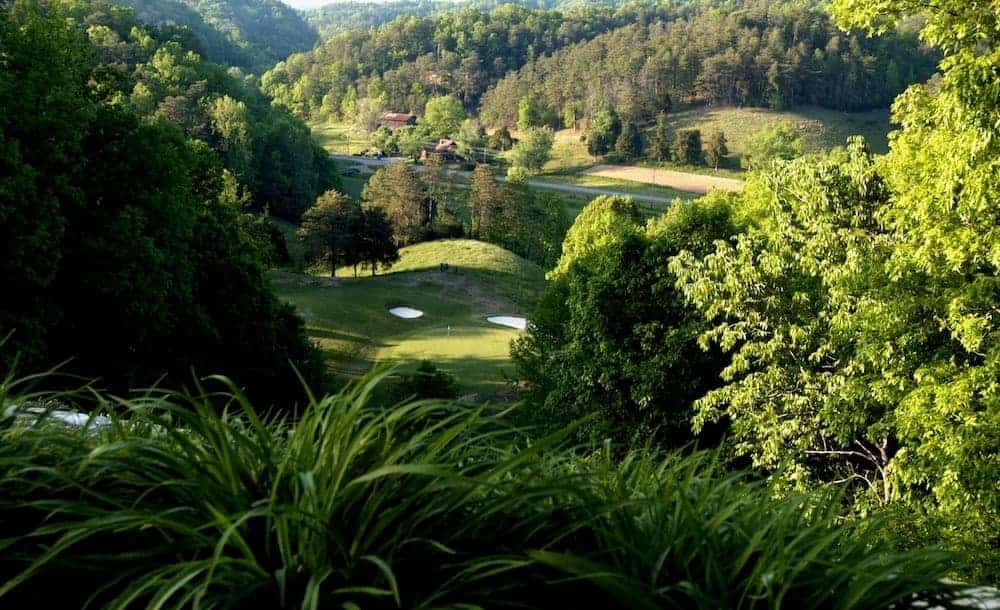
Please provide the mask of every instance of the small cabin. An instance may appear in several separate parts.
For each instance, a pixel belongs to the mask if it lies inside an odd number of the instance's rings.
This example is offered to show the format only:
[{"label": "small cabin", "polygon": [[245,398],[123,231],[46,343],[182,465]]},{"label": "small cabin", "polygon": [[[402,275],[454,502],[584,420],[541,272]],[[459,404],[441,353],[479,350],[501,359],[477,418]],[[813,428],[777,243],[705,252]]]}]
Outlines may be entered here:
[{"label": "small cabin", "polygon": [[384,126],[393,131],[399,128],[409,126],[415,126],[417,122],[417,116],[411,113],[388,112],[382,114],[379,119],[379,125]]},{"label": "small cabin", "polygon": [[429,156],[436,155],[447,161],[455,160],[458,144],[455,140],[448,138],[442,138],[434,145],[424,149],[421,153],[421,160],[426,160]]}]

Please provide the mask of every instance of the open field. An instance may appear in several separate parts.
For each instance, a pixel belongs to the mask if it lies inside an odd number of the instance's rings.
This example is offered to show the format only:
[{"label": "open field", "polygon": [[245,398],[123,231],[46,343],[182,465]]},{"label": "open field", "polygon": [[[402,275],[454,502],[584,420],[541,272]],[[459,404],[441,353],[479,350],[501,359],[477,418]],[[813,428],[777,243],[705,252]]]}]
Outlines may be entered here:
[{"label": "open field", "polygon": [[368,135],[350,123],[340,123],[321,121],[313,121],[308,124],[314,137],[318,143],[331,153],[355,154],[360,152],[368,147]]},{"label": "open field", "polygon": [[[863,135],[874,153],[883,153],[888,150],[889,114],[887,110],[849,113],[806,107],[788,111],[779,111],[756,108],[715,108],[699,107],[676,112],[668,115],[672,129],[700,129],[704,137],[715,131],[722,131],[726,136],[731,154],[718,171],[704,166],[684,166],[668,163],[659,164],[644,160],[630,166],[601,166],[601,175],[672,187],[676,189],[703,193],[710,186],[710,182],[702,183],[692,176],[702,175],[725,178],[739,178],[742,172],[739,166],[739,157],[749,136],[765,127],[785,122],[789,123],[802,135],[805,152],[816,152],[844,145],[850,135]],[[556,133],[551,159],[544,169],[546,176],[592,173],[599,160],[590,156],[582,139],[583,131],[566,129]],[[653,174],[638,169],[655,167],[672,169],[680,176],[660,175],[653,183]],[[619,167],[628,172],[618,172]]]},{"label": "open field", "polygon": [[779,111],[757,108],[698,108],[681,111],[670,115],[670,122],[675,129],[688,128],[700,129],[704,135],[719,130],[726,135],[731,152],[738,156],[742,151],[747,137],[767,126],[785,122],[791,123],[802,136],[805,152],[816,152],[844,145],[850,135],[863,135],[874,152],[883,153],[888,150],[887,134],[890,130],[888,110],[880,110],[856,113],[847,113],[818,108],[804,107],[789,111]]},{"label": "open field", "polygon": [[[462,394],[476,394],[478,400],[502,400],[506,394],[505,373],[510,370],[509,343],[520,331],[489,324],[485,318],[490,315],[527,315],[544,282],[542,269],[496,246],[470,240],[447,240],[426,243],[402,249],[401,259],[389,272],[372,277],[330,279],[275,271],[271,277],[279,296],[296,305],[306,320],[309,335],[320,345],[333,373],[342,379],[353,379],[380,363],[405,363],[410,366],[424,358],[459,379]],[[423,317],[406,320],[388,314],[389,307],[408,306],[425,312]],[[438,271],[440,262],[449,262],[449,272]]]}]

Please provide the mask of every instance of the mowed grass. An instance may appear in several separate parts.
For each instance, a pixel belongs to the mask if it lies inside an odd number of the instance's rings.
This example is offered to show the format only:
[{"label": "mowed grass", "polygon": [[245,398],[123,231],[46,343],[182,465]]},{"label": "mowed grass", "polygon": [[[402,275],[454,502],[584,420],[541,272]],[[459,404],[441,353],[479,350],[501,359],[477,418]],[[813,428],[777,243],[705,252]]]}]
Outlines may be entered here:
[{"label": "mowed grass", "polygon": [[[296,306],[306,320],[308,333],[322,349],[332,373],[343,380],[354,379],[370,371],[378,363],[398,364],[407,369],[426,359],[458,379],[463,394],[474,394],[479,401],[504,400],[512,367],[509,356],[509,344],[521,332],[487,323],[488,315],[527,315],[545,280],[541,268],[499,247],[470,240],[445,240],[403,248],[400,261],[387,272],[374,277],[328,279],[276,271],[271,277],[277,293]],[[424,317],[407,320],[392,316],[387,309],[403,305],[424,311]],[[440,262],[449,262],[449,271],[439,271]]]},{"label": "mowed grass", "polygon": [[316,141],[329,152],[340,154],[356,154],[369,147],[367,134],[362,130],[351,124],[326,121],[313,121],[308,124]]}]

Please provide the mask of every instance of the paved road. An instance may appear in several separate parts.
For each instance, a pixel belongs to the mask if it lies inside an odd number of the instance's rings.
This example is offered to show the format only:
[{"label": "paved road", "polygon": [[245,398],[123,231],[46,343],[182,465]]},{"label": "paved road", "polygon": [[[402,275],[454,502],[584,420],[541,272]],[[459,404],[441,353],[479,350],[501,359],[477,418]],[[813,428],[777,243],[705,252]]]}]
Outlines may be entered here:
[{"label": "paved road", "polygon": [[[532,179],[528,181],[528,185],[535,188],[582,195],[590,197],[605,195],[617,195],[628,196],[639,202],[664,205],[672,202],[673,198],[642,194],[630,193],[618,190],[586,187],[545,181],[544,179]],[[332,154],[333,158],[337,160],[373,168],[382,167],[392,163],[407,161],[402,157],[371,158]],[[471,173],[451,169],[451,173],[467,176]],[[699,179],[712,177],[699,176],[692,174],[682,174]],[[498,180],[505,181],[504,177],[499,177]],[[705,191],[690,190],[701,193]],[[611,166],[597,166],[601,167],[613,167]],[[632,180],[638,182],[643,180]],[[621,169],[631,169],[623,167]],[[671,172],[676,174],[680,172]]]}]

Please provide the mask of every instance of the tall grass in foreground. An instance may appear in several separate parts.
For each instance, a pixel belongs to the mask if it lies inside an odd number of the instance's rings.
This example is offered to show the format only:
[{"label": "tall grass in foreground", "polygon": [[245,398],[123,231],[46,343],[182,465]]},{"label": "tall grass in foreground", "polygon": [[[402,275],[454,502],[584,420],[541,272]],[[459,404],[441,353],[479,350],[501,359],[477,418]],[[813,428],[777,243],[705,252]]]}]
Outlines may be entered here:
[{"label": "tall grass in foreground", "polygon": [[[895,554],[881,542],[879,523],[838,523],[838,498],[823,493],[774,502],[765,489],[723,469],[713,454],[677,455],[638,450],[617,461],[607,450],[585,456],[562,445],[563,433],[530,442],[502,416],[439,402],[416,402],[382,409],[369,404],[377,378],[312,402],[296,421],[263,417],[235,391],[210,395],[149,394],[128,400],[99,397],[107,411],[118,414],[107,429],[71,429],[49,421],[7,417],[0,424],[0,608],[43,607],[176,608],[429,608],[433,607],[604,608],[905,608],[917,599],[948,601],[948,556],[932,551]],[[26,402],[0,386],[0,407]]]}]

